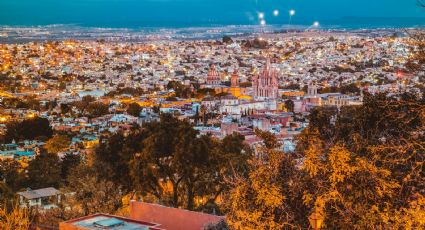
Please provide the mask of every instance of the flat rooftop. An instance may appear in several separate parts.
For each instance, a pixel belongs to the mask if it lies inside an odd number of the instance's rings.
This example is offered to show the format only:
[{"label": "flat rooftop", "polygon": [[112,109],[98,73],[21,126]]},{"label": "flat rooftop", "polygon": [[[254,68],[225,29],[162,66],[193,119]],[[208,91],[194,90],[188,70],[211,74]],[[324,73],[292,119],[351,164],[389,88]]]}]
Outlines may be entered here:
[{"label": "flat rooftop", "polygon": [[154,230],[163,230],[159,226],[159,224],[133,220],[131,219],[105,214],[97,214],[93,215],[75,219],[61,223],[60,228],[62,230],[70,229],[93,230]]}]

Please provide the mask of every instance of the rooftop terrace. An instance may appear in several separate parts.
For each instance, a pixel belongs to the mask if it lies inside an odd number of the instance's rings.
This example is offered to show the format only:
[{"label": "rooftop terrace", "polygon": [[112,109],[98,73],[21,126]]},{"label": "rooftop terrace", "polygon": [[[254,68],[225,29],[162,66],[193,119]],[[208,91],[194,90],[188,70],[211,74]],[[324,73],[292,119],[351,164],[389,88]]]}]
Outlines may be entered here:
[{"label": "rooftop terrace", "polygon": [[134,220],[121,217],[104,214],[96,214],[94,215],[88,216],[71,220],[66,222],[61,223],[60,228],[62,230],[107,230],[161,230],[161,228],[158,228],[158,224]]}]

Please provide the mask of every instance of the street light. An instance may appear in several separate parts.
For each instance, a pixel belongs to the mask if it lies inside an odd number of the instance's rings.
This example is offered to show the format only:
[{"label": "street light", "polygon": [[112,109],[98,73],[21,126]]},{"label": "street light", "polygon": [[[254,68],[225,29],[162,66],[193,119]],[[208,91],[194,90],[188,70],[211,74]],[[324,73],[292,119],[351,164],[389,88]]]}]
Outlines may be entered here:
[{"label": "street light", "polygon": [[259,14],[258,12],[258,18],[260,19],[264,19],[264,15],[265,17],[264,13],[260,12]]},{"label": "street light", "polygon": [[314,29],[312,28],[318,28],[320,25],[321,24],[317,21],[315,21],[312,25],[305,29],[307,30],[304,31],[309,31]]},{"label": "street light", "polygon": [[309,217],[310,226],[311,225],[313,230],[319,230],[321,227],[323,223],[323,216],[320,214],[315,210]]},{"label": "street light", "polygon": [[292,18],[295,14],[296,13],[295,10],[293,10],[293,9],[289,11],[289,17],[290,15],[289,20],[289,25],[291,25],[291,22]]}]

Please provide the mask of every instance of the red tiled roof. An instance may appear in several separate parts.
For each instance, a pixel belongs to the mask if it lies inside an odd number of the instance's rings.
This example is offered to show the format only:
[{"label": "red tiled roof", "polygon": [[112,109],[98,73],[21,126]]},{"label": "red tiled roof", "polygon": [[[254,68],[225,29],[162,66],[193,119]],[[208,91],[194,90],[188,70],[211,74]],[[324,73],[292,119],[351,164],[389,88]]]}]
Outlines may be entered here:
[{"label": "red tiled roof", "polygon": [[225,218],[224,217],[197,212],[174,208],[167,207],[160,205],[141,202],[132,201],[130,207],[130,218],[137,220],[142,220],[161,224],[161,227],[168,230],[199,230],[208,224],[213,223],[217,223]]}]

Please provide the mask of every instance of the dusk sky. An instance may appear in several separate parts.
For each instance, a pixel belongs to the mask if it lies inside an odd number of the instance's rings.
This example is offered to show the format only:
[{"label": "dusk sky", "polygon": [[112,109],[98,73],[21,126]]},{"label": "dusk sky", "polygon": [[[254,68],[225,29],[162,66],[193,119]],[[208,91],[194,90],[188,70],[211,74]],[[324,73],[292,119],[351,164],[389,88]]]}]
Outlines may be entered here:
[{"label": "dusk sky", "polygon": [[[186,23],[237,24],[258,24],[257,12],[264,12],[268,24],[285,24],[288,20],[288,12],[291,8],[296,10],[296,15],[293,19],[294,23],[315,20],[330,20],[348,17],[425,17],[425,11],[417,6],[416,0],[0,0],[0,25],[36,25],[59,24],[80,24],[96,26],[123,26],[134,25],[149,26],[162,23],[174,23],[182,22]],[[276,8],[281,14],[275,18],[272,13]]]}]

